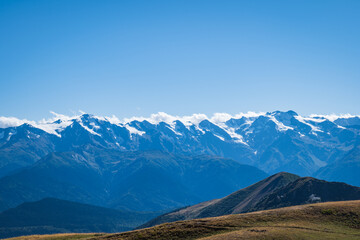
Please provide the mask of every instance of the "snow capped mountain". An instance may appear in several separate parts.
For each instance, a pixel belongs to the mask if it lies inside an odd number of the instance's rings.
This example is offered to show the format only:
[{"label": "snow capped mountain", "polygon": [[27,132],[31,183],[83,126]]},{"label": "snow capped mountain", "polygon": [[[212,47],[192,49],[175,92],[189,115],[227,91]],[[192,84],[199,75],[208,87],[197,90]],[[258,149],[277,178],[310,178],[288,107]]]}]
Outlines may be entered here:
[{"label": "snow capped mountain", "polygon": [[[211,118],[203,114],[194,114],[190,116],[174,116],[161,112],[152,115],[148,118],[142,117],[134,117],[121,120],[114,116],[110,117],[101,117],[84,113],[80,115],[68,116],[51,112],[55,116],[50,119],[44,119],[38,122],[24,119],[20,119],[13,117],[0,117],[0,128],[16,127],[24,124],[28,124],[51,134],[61,137],[61,132],[67,127],[77,121],[85,129],[95,135],[99,135],[95,130],[102,126],[96,124],[105,122],[122,127],[125,127],[133,134],[141,135],[145,133],[135,127],[131,127],[134,123],[141,122],[147,122],[153,125],[166,124],[172,131],[176,132],[175,127],[178,122],[180,122],[189,129],[192,127],[199,129],[199,124],[206,120],[223,129],[229,134],[237,138],[242,137],[233,132],[241,128],[252,125],[255,120],[259,118],[264,118],[270,120],[275,123],[277,130],[281,131],[294,130],[291,120],[294,118],[300,122],[309,126],[314,132],[321,131],[316,125],[328,121],[332,122],[340,128],[345,126],[360,125],[360,116],[352,115],[348,114],[344,115],[321,115],[313,114],[307,117],[303,117],[292,111],[285,112],[275,111],[276,112],[259,113],[251,112],[232,115],[225,113],[215,113]],[[234,122],[244,122],[238,126],[234,129]]]},{"label": "snow capped mountain", "polygon": [[[265,113],[256,113],[252,112],[233,115],[222,113],[215,114],[211,117],[201,114],[179,117],[160,112],[152,115],[148,118],[143,117],[120,120],[115,117],[101,117],[83,113],[76,116],[67,116],[54,113],[53,119],[43,120],[38,122],[13,118],[0,117],[0,156],[4,156],[8,151],[24,145],[29,146],[28,152],[40,152],[41,154],[33,154],[32,163],[40,158],[42,154],[53,150],[60,151],[66,151],[80,148],[89,145],[122,151],[147,150],[159,150],[172,153],[191,154],[204,154],[217,155],[234,159],[242,163],[254,165],[267,172],[288,171],[302,175],[310,175],[320,168],[342,157],[359,143],[360,129],[360,117],[349,115],[321,115],[301,116],[293,111],[284,112],[277,111]],[[5,161],[1,164],[0,169],[7,169],[9,164]],[[41,148],[35,147],[41,142]],[[27,165],[19,162],[18,166]],[[15,166],[8,169],[16,169]]]}]

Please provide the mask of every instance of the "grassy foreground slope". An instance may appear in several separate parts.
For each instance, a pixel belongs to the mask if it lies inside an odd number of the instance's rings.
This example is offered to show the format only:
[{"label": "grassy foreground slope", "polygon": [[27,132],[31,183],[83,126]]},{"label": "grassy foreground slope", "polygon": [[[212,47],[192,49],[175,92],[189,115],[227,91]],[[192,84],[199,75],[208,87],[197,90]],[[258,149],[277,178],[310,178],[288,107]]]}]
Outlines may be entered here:
[{"label": "grassy foreground slope", "polygon": [[39,239],[43,240],[48,239],[56,240],[69,239],[104,239],[108,240],[119,239],[360,239],[360,201],[345,201],[343,202],[332,202],[303,205],[271,210],[209,218],[189,220],[163,224],[148,228],[118,234],[90,235],[85,236],[81,235],[58,236],[54,235],[41,237],[37,236],[15,238],[18,240],[34,240]]}]

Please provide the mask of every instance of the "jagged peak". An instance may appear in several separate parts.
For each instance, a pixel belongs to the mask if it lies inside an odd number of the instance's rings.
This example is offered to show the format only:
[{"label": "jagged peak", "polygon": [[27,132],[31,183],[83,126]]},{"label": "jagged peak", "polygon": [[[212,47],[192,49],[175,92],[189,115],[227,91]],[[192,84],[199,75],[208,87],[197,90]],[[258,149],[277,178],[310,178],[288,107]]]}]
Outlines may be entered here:
[{"label": "jagged peak", "polygon": [[[266,113],[260,112],[259,113],[253,112],[241,113],[232,115],[227,113],[216,113],[211,116],[210,117],[204,114],[196,114],[185,116],[176,116],[161,112],[149,116],[151,117],[134,117],[121,120],[115,116],[107,117],[98,116],[81,111],[73,116],[69,116],[52,112],[50,113],[54,116],[48,119],[43,119],[39,121],[35,121],[24,119],[20,119],[13,117],[0,117],[0,128],[3,128],[19,126],[26,123],[32,126],[43,130],[51,134],[59,136],[61,131],[70,125],[75,121],[82,122],[87,122],[93,120],[104,121],[123,127],[135,121],[142,122],[148,122],[149,124],[156,125],[160,123],[165,123],[173,127],[180,122],[187,127],[193,126],[198,127],[201,122],[208,121],[224,129],[229,130],[231,124],[229,125],[230,120],[243,119],[247,119],[250,124],[255,120],[261,118],[266,118],[275,122],[278,126],[278,130],[283,131],[292,130],[292,127],[283,122],[293,117],[307,124],[314,123],[319,123],[327,120],[332,122],[339,119],[359,118],[359,116],[347,114],[337,115],[317,115],[313,114],[307,117],[302,117],[292,110],[284,112],[282,111],[275,111]],[[316,127],[312,126],[313,130],[316,131]]]}]

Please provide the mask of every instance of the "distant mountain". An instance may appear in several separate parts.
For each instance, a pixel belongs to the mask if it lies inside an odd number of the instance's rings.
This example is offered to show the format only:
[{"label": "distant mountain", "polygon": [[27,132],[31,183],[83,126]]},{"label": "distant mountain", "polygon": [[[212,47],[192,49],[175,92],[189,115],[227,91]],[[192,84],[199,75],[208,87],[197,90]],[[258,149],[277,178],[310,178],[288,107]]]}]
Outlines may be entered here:
[{"label": "distant mountain", "polygon": [[345,182],[352,185],[360,186],[360,145],[349,152],[344,158],[337,160],[333,163],[319,169],[314,175],[318,178],[330,181],[338,181]]},{"label": "distant mountain", "polygon": [[338,182],[329,182],[309,177],[303,177],[305,178],[300,178],[273,192],[269,194],[260,200],[250,211],[254,211],[278,208],[303,204],[318,202],[339,201],[356,200],[360,200],[360,187],[352,186],[344,183]]},{"label": "distant mountain", "polygon": [[28,124],[24,124],[17,127],[11,127],[3,129],[0,128],[0,177],[4,176],[13,172],[25,166],[28,166],[39,160],[46,155],[51,152],[55,151],[55,143],[58,137],[50,134],[40,129],[33,127]]},{"label": "distant mountain", "polygon": [[241,163],[255,166],[268,173],[275,173],[281,171],[287,171],[301,175],[312,176],[316,171],[341,159],[360,142],[360,118],[356,116],[317,116],[303,117],[292,111],[283,112],[277,111],[265,113],[250,113],[233,116],[226,114],[218,114],[211,118],[199,114],[187,117],[175,117],[163,113],[155,114],[148,118],[134,118],[124,121],[113,118],[100,117],[87,114],[74,117],[58,116],[54,119],[36,123],[17,119],[11,128],[8,124],[0,124],[0,150],[0,177],[11,174],[18,169],[29,166],[51,152],[67,152],[76,151],[89,145],[110,150],[123,151],[138,151],[157,150],[174,154],[189,155],[214,155],[233,159]]},{"label": "distant mountain", "polygon": [[296,175],[284,172],[280,172],[248,187],[235,192],[223,198],[212,200],[188,207],[180,209],[174,211],[157,217],[144,224],[140,228],[150,227],[161,223],[200,218],[216,217],[231,214],[235,214],[284,207],[316,202],[338,201],[351,200],[360,200],[360,188],[348,185],[344,183],[332,182],[328,182],[308,177],[302,178]]},{"label": "distant mountain", "polygon": [[117,232],[130,230],[154,216],[154,213],[140,213],[127,211],[123,211],[105,208],[84,204],[51,198],[48,198],[35,202],[24,203],[19,206],[0,213],[0,234],[1,238],[6,238],[24,235],[62,233],[74,232],[78,233],[93,232]]},{"label": "distant mountain", "polygon": [[156,151],[123,152],[94,147],[88,144],[76,151],[49,154],[31,166],[11,175],[0,179],[0,209],[2,210],[14,207],[24,202],[35,201],[48,197],[57,198],[119,209],[125,209],[137,211],[156,211],[181,207],[214,198],[225,196],[235,190],[258,181],[267,176],[264,172],[254,167],[241,164],[233,160],[204,155],[198,156],[189,156],[177,155]]}]

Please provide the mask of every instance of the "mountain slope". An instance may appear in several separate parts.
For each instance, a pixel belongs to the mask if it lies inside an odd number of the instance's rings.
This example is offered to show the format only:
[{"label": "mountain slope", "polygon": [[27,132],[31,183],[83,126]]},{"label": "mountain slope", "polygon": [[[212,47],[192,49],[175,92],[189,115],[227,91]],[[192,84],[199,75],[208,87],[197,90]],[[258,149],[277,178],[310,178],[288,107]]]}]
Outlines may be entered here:
[{"label": "mountain slope", "polygon": [[98,172],[90,166],[82,156],[74,152],[66,153],[52,153],[37,162],[32,166],[7,177],[0,179],[0,209],[3,210],[16,206],[24,202],[35,201],[48,197],[53,197],[62,199],[94,204],[99,206],[105,200],[103,196],[102,179]]},{"label": "mountain slope", "polygon": [[317,202],[337,201],[356,200],[360,200],[360,187],[352,186],[344,183],[338,182],[329,182],[309,177],[300,178],[273,192],[269,194],[260,200],[250,211],[254,211],[278,208],[303,204]]},{"label": "mountain slope", "polygon": [[25,124],[17,127],[11,127],[4,129],[0,129],[0,177],[6,176],[19,169],[23,167],[28,166],[39,160],[46,155],[51,152],[55,151],[55,147],[57,139],[57,137],[42,130],[31,126],[32,125]]},{"label": "mountain slope", "polygon": [[360,186],[360,144],[351,151],[343,158],[318,170],[314,175],[318,178],[330,181],[338,181],[345,182],[352,185]]},{"label": "mountain slope", "polygon": [[237,189],[253,183],[267,176],[266,174],[257,168],[241,164],[233,160],[203,155],[199,156],[184,156],[155,151],[122,152],[93,147],[90,145],[76,152],[51,153],[31,166],[10,176],[0,179],[0,209],[4,210],[24,202],[35,201],[48,197],[58,198],[114,208],[138,211],[156,211],[180,207],[210,199],[224,196]]},{"label": "mountain slope", "polygon": [[67,232],[116,232],[129,230],[149,219],[155,215],[151,213],[142,213],[122,211],[73,202],[50,198],[46,198],[36,202],[23,203],[19,206],[0,213],[0,236],[3,238],[23,235],[56,233]]},{"label": "mountain slope", "polygon": [[142,225],[141,228],[154,226],[162,223],[200,218],[212,217],[248,212],[271,209],[304,204],[308,203],[333,201],[356,200],[360,200],[360,188],[337,182],[328,182],[308,177],[304,178],[288,173],[282,172],[269,177],[248,187],[235,192],[221,199],[217,199],[205,202],[192,206],[180,209],[157,217]]},{"label": "mountain slope", "polygon": [[196,205],[184,208],[159,216],[143,225],[140,227],[148,227],[167,222],[171,222],[181,220],[186,220],[198,218],[212,217],[245,212],[254,206],[263,197],[281,187],[299,178],[299,176],[288,173],[278,173],[250,186],[235,192],[223,198],[200,203]]}]

